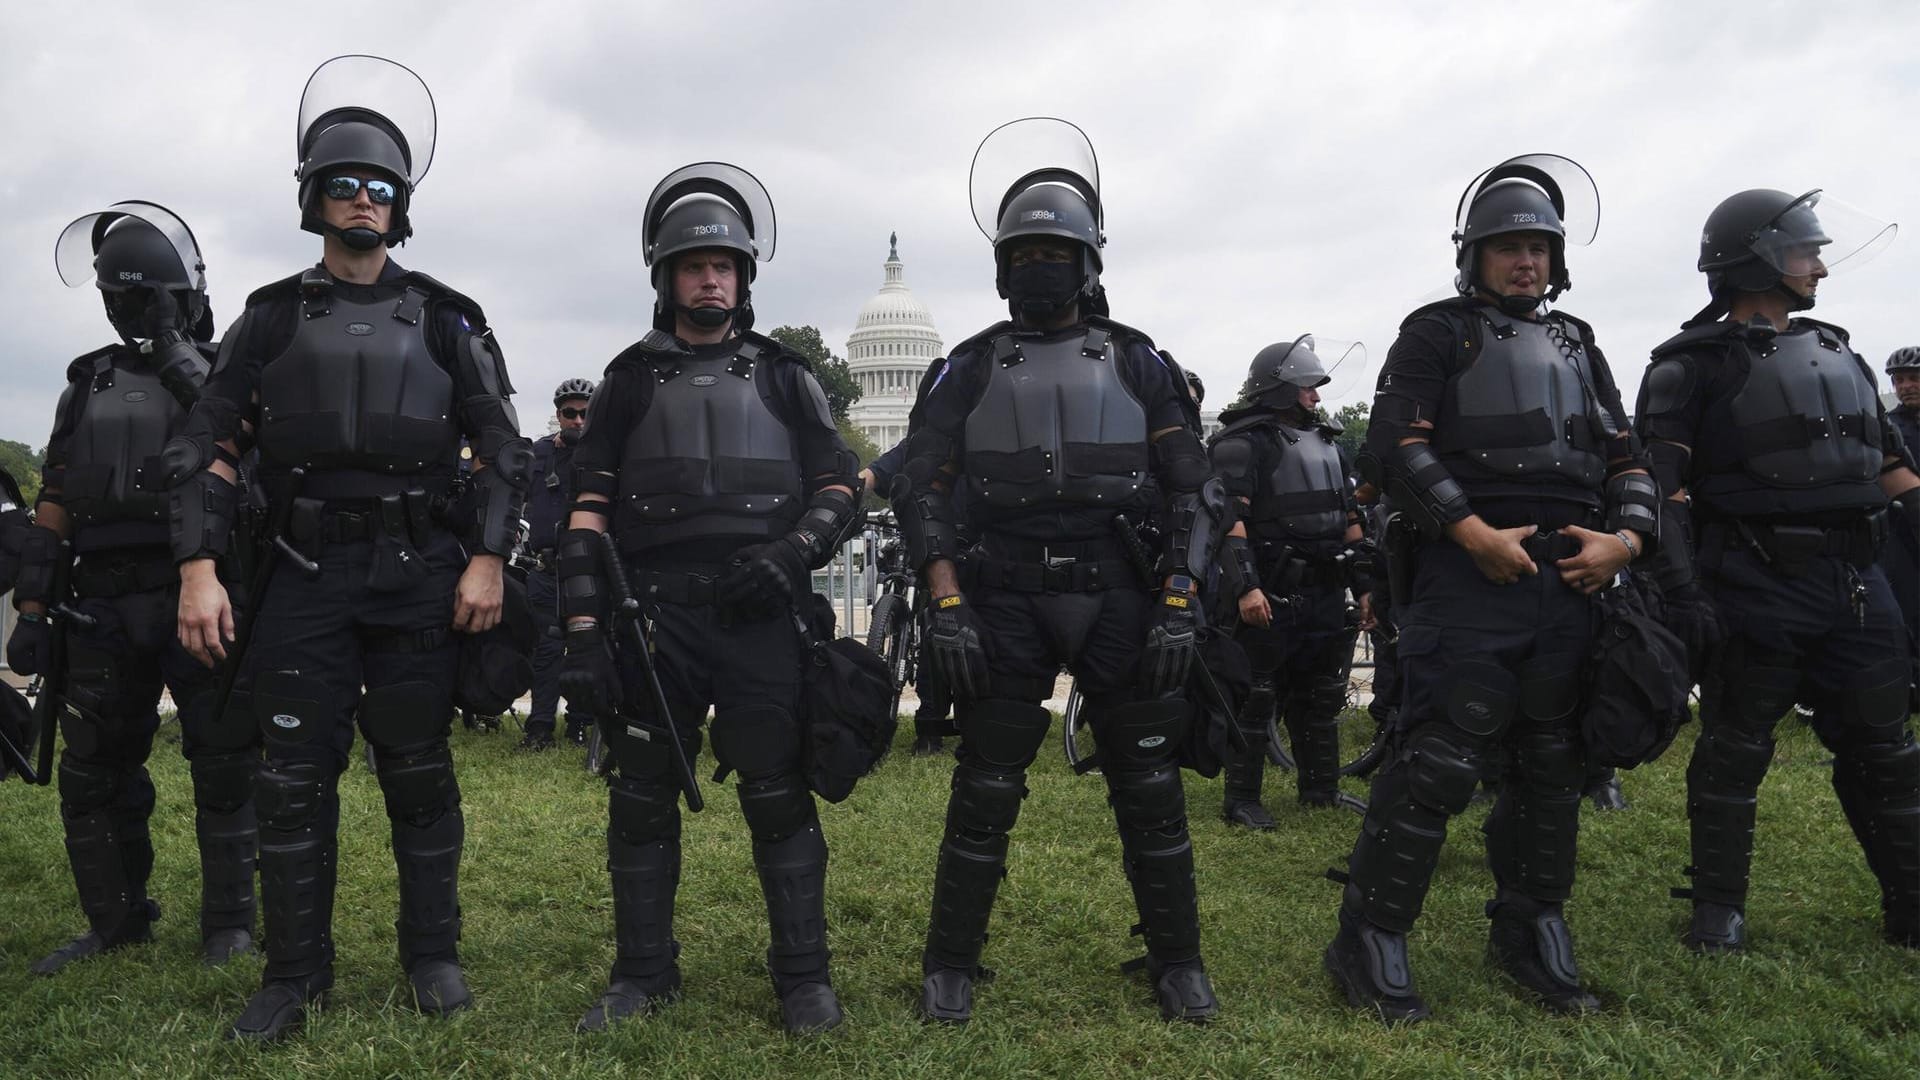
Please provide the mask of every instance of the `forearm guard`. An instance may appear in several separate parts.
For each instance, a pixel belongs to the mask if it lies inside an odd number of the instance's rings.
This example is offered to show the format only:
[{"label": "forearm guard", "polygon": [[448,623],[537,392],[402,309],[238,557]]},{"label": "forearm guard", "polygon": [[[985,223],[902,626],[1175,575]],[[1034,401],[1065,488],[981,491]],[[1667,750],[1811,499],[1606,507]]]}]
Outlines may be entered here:
[{"label": "forearm guard", "polygon": [[169,526],[171,553],[176,564],[201,558],[221,558],[228,553],[238,507],[239,492],[235,485],[209,470],[203,470],[172,487],[169,493]]},{"label": "forearm guard", "polygon": [[1605,485],[1607,512],[1605,527],[1607,531],[1631,530],[1644,535],[1650,548],[1657,548],[1659,533],[1658,505],[1661,500],[1659,487],[1652,476],[1642,473],[1623,473],[1610,478]]},{"label": "forearm guard", "polygon": [[916,490],[909,476],[904,473],[895,477],[889,498],[901,531],[907,542],[909,560],[916,569],[923,569],[932,561],[957,559],[961,551],[952,500],[944,494],[928,489]]},{"label": "forearm guard", "polygon": [[1695,540],[1690,509],[1686,502],[1663,498],[1659,504],[1661,540],[1656,550],[1653,565],[1653,579],[1664,593],[1693,582],[1696,578],[1694,563]]},{"label": "forearm guard", "polygon": [[844,541],[847,533],[857,522],[854,497],[835,488],[816,492],[810,499],[806,510],[787,539],[792,543],[809,569],[817,569],[827,564]]},{"label": "forearm guard", "polygon": [[1470,516],[1472,511],[1463,490],[1440,461],[1428,442],[1409,442],[1394,448],[1395,459],[1388,471],[1388,495],[1395,500],[1395,504],[1409,514],[1423,533],[1431,537],[1443,536],[1446,526]]},{"label": "forearm guard", "polygon": [[488,467],[473,472],[463,539],[470,555],[484,553],[504,557],[511,554],[524,510],[526,490],[533,458],[531,444],[523,437],[500,444]]},{"label": "forearm guard", "polygon": [[1261,579],[1251,542],[1245,537],[1228,535],[1223,542],[1224,548],[1221,579],[1227,593],[1236,599],[1261,586]]},{"label": "forearm guard", "polygon": [[571,528],[561,532],[557,545],[559,590],[559,611],[563,621],[582,616],[604,621],[607,617],[607,595],[601,585],[598,555],[601,546],[600,533],[593,529]]},{"label": "forearm guard", "polygon": [[1175,493],[1169,501],[1169,535],[1156,576],[1162,578],[1170,574],[1186,574],[1196,582],[1206,582],[1231,522],[1231,512],[1222,482],[1216,477],[1206,477],[1198,492]]},{"label": "forearm guard", "polygon": [[19,564],[18,577],[13,589],[13,602],[16,609],[24,602],[52,603],[54,599],[52,595],[58,560],[61,556],[61,537],[51,529],[43,526],[35,525],[26,528],[19,542]]}]

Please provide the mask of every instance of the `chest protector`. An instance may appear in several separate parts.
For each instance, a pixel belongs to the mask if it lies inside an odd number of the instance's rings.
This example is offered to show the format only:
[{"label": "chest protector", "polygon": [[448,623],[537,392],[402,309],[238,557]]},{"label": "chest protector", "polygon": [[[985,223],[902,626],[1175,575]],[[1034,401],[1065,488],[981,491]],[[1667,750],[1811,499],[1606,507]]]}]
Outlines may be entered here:
[{"label": "chest protector", "polygon": [[1514,480],[1555,479],[1598,491],[1606,473],[1604,422],[1589,387],[1593,386],[1591,364],[1578,330],[1560,320],[1545,323],[1519,319],[1498,322],[1493,312],[1475,311],[1482,344],[1474,361],[1451,379],[1432,441],[1443,463],[1468,462],[1476,469]]},{"label": "chest protector", "polygon": [[411,286],[397,299],[355,303],[334,293],[326,276],[311,271],[301,282],[302,317],[291,344],[261,372],[259,446],[265,460],[281,468],[302,467],[405,477],[430,472],[449,472],[457,464],[460,434],[455,411],[453,378],[431,355],[424,318],[428,295]]},{"label": "chest protector", "polygon": [[1250,504],[1250,527],[1262,539],[1340,540],[1347,529],[1346,498],[1347,481],[1336,443],[1321,429],[1303,431],[1278,423],[1271,428],[1278,444],[1277,460]]},{"label": "chest protector", "polygon": [[94,357],[90,373],[72,386],[78,400],[79,416],[71,438],[61,501],[78,526],[101,525],[118,522],[149,522],[166,524],[168,512],[166,491],[142,489],[148,476],[157,481],[165,471],[156,461],[166,441],[185,424],[186,410],[161,383],[156,374],[127,357],[125,350],[117,347]]},{"label": "chest protector", "polygon": [[1046,505],[1123,506],[1140,489],[1148,468],[1147,420],[1144,405],[1126,384],[1115,363],[1115,350],[1108,331],[1091,327],[1083,337],[1043,342],[1012,332],[993,338],[988,346],[990,370],[988,386],[966,421],[964,466],[979,499],[997,508],[1021,508]]},{"label": "chest protector", "polygon": [[798,448],[790,428],[769,406],[759,385],[772,377],[773,349],[743,338],[734,353],[705,359],[682,353],[660,353],[651,366],[654,383],[648,408],[625,442],[619,470],[618,498],[626,527],[634,530],[640,548],[708,537],[774,537],[789,530],[803,510]]},{"label": "chest protector", "polygon": [[1751,360],[1745,380],[1728,404],[1735,438],[1747,476],[1766,487],[1790,489],[1875,481],[1882,463],[1884,442],[1875,391],[1857,356],[1838,335],[1817,327],[1772,338],[1771,349],[1749,346]]}]

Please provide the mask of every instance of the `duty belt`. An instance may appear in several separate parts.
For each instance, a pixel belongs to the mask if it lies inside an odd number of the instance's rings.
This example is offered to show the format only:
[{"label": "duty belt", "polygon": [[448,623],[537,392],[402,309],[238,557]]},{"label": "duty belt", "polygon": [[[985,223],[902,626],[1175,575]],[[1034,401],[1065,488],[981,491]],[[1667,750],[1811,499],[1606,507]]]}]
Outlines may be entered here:
[{"label": "duty belt", "polygon": [[689,606],[703,606],[716,604],[719,580],[717,576],[690,572],[650,571],[636,573],[633,582],[637,595],[646,600]]},{"label": "duty belt", "polygon": [[1814,557],[1837,557],[1862,570],[1876,560],[1886,534],[1886,514],[1878,510],[1851,524],[1828,526],[1751,523],[1737,519],[1710,522],[1702,527],[1701,548],[1708,560],[1729,547],[1744,548],[1769,565],[1793,575],[1804,571]]},{"label": "duty belt", "polygon": [[71,584],[74,593],[81,597],[106,599],[168,586],[178,579],[178,574],[170,558],[133,561],[91,562],[84,557],[72,569]]},{"label": "duty belt", "polygon": [[969,552],[967,570],[975,583],[1014,592],[1043,593],[1083,593],[1115,588],[1144,587],[1116,540],[1105,539],[1056,543],[1047,543],[991,535]]},{"label": "duty belt", "polygon": [[1538,530],[1521,540],[1522,547],[1537,564],[1549,565],[1561,559],[1577,555],[1583,546],[1578,537],[1554,531]]}]

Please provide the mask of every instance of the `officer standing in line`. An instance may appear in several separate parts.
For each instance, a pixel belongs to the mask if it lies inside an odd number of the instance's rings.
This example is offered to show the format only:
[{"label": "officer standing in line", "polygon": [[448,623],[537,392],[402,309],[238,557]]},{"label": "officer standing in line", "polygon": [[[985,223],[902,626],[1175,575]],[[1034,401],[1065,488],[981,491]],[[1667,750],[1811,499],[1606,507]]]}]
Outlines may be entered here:
[{"label": "officer standing in line", "polygon": [[[1895,529],[1884,550],[1880,561],[1901,612],[1908,634],[1909,654],[1913,661],[1913,697],[1909,710],[1920,711],[1920,539]],[[1887,418],[1899,433],[1909,455],[1920,455],[1920,346],[1908,346],[1895,350],[1888,358],[1885,369],[1899,403],[1887,413]]]},{"label": "officer standing in line", "polygon": [[[824,904],[828,850],[803,767],[800,707],[801,634],[796,615],[810,608],[810,579],[856,522],[857,459],[840,438],[823,391],[802,358],[752,329],[751,280],[777,243],[772,203],[757,179],[733,165],[705,161],[678,169],[658,183],[645,206],[643,244],[656,292],[653,329],[608,364],[577,453],[572,526],[561,539],[562,611],[568,627],[562,691],[599,715],[617,771],[609,779],[608,863],[613,883],[616,960],[607,990],[578,1026],[592,1032],[676,997],[681,981],[672,921],[680,868],[680,781],[666,739],[678,735],[693,762],[710,704],[715,757],[734,773],[771,926],[767,961],[785,1028],[795,1034],[830,1030],[844,1019],[830,980]],[[607,587],[598,555],[609,527],[649,614],[670,717],[656,716],[635,656],[609,651]]]},{"label": "officer standing in line", "polygon": [[[1222,415],[1223,428],[1210,444],[1211,461],[1229,496],[1239,499],[1246,536],[1229,536],[1242,630],[1235,637],[1247,651],[1253,672],[1253,687],[1238,719],[1249,746],[1225,767],[1223,816],[1228,824],[1258,830],[1272,829],[1276,823],[1259,799],[1269,723],[1276,707],[1281,708],[1296,764],[1300,805],[1365,810],[1363,802],[1339,790],[1339,727],[1353,645],[1345,616],[1348,589],[1360,608],[1360,629],[1371,629],[1372,559],[1359,545],[1365,537],[1352,485],[1333,432],[1319,418],[1320,387],[1330,382],[1329,365],[1365,364],[1358,346],[1333,346],[1304,335],[1263,348],[1253,361],[1237,407]],[[1269,596],[1288,598],[1278,611]]]},{"label": "officer standing in line", "polygon": [[[292,1033],[332,986],[339,774],[347,764],[355,721],[375,749],[399,882],[398,952],[420,1010],[442,1016],[472,1003],[456,953],[461,916],[456,883],[465,827],[448,739],[453,712],[457,633],[482,633],[501,619],[504,561],[515,541],[532,454],[517,428],[503,356],[478,304],[429,277],[399,268],[387,251],[410,236],[411,195],[432,162],[435,111],[427,88],[410,70],[380,58],[345,55],[322,64],[307,82],[297,127],[302,228],[324,237],[319,264],[256,291],[223,342],[218,364],[182,438],[169,445],[174,556],[181,565],[180,636],[191,652],[212,665],[233,646],[233,613],[213,570],[237,508],[232,466],[244,445],[258,447],[260,479],[279,529],[267,557],[281,559],[253,617],[235,702],[246,700],[265,743],[257,776],[266,962],[262,986],[233,1025],[229,1037],[265,1041]],[[451,503],[463,436],[473,449],[471,485],[461,503]]]},{"label": "officer standing in line", "polygon": [[[976,153],[971,184],[975,221],[993,242],[997,284],[1013,315],[956,347],[911,419],[908,460],[892,496],[915,563],[925,571],[934,604],[929,636],[933,659],[957,692],[961,741],[934,885],[920,1008],[926,1018],[955,1024],[968,1021],[988,923],[1031,765],[1052,718],[1042,704],[1064,664],[1088,700],[1148,955],[1145,964],[1164,1018],[1205,1021],[1218,1009],[1201,957],[1192,854],[1177,756],[1189,713],[1181,694],[1194,653],[1199,596],[1229,508],[1185,415],[1185,392],[1145,335],[1103,317],[1099,171],[1083,132],[1060,120],[1034,117],[995,129]],[[1118,514],[1142,521],[1141,487],[1151,471],[1170,504],[1170,541],[1151,582],[1142,579],[1114,525]],[[967,512],[979,538],[956,573],[958,524],[949,492],[960,476],[971,485]]]},{"label": "officer standing in line", "polygon": [[[558,537],[566,527],[572,492],[574,451],[584,431],[588,404],[595,386],[588,378],[569,378],[557,386],[552,397],[560,430],[553,437],[536,440],[528,492],[526,520],[530,529],[524,546],[531,563],[526,576],[528,599],[541,633],[533,657],[533,700],[520,749],[538,752],[552,747],[559,696],[560,662],[565,650],[561,636],[546,631],[558,627]],[[584,742],[586,726],[594,720],[570,701],[567,716],[567,738],[576,745]]]},{"label": "officer standing in line", "polygon": [[1474,180],[1460,202],[1456,231],[1459,297],[1420,308],[1404,321],[1379,378],[1363,468],[1422,530],[1408,596],[1395,595],[1403,703],[1388,758],[1375,775],[1360,836],[1349,859],[1338,934],[1325,953],[1325,965],[1353,1005],[1377,1011],[1384,1019],[1414,1021],[1430,1015],[1409,976],[1405,936],[1418,917],[1451,819],[1468,807],[1488,751],[1509,747],[1512,760],[1485,828],[1487,855],[1498,891],[1490,904],[1490,957],[1521,986],[1555,1011],[1586,1012],[1599,1005],[1581,986],[1562,906],[1572,893],[1584,755],[1576,714],[1592,623],[1590,597],[1654,539],[1656,494],[1608,367],[1587,324],[1547,306],[1570,286],[1565,247],[1590,241],[1598,219],[1598,197],[1584,168],[1556,155],[1527,155],[1504,162]]},{"label": "officer standing in line", "polygon": [[[215,352],[202,256],[186,223],[157,204],[132,200],[82,217],[66,227],[55,250],[58,268],[67,285],[97,284],[119,341],[71,362],[48,445],[35,525],[26,538],[14,602],[21,614],[7,651],[15,672],[49,676],[49,687],[65,682],[60,706],[65,740],[59,771],[61,814],[69,857],[89,931],[32,965],[35,974],[52,974],[75,960],[150,938],[159,907],[145,892],[155,855],[148,830],[156,795],[145,765],[152,748],[163,686],[173,696],[192,777],[202,874],[201,931],[203,961],[214,965],[253,949],[255,828],[250,732],[211,723],[216,678],[188,655],[174,635],[175,575],[168,547],[167,500],[155,462],[201,392]],[[68,620],[64,673],[50,671],[53,630],[46,618],[58,579],[69,574],[78,619]]]},{"label": "officer standing in line", "polygon": [[1885,933],[1894,943],[1920,947],[1920,750],[1908,726],[1909,648],[1897,605],[1876,559],[1889,527],[1911,539],[1920,525],[1920,475],[1879,398],[1871,370],[1837,326],[1802,317],[1831,268],[1863,262],[1894,230],[1815,190],[1801,195],[1755,188],[1722,200],[1704,225],[1698,268],[1706,274],[1712,301],[1677,334],[1654,350],[1635,414],[1662,486],[1663,542],[1658,577],[1672,621],[1697,655],[1724,633],[1701,680],[1700,732],[1688,770],[1692,885],[1674,893],[1693,902],[1685,943],[1699,952],[1739,951],[1746,945],[1745,911],[1756,820],[1756,793],[1773,757],[1775,725],[1797,699],[1812,703],[1814,732],[1834,755],[1831,784],[1881,889]]}]

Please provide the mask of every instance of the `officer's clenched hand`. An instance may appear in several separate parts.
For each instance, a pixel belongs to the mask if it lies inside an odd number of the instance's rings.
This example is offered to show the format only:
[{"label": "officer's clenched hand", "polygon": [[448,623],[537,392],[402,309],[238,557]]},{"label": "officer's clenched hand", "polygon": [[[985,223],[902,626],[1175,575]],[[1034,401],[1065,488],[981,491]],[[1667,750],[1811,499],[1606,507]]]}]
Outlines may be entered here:
[{"label": "officer's clenched hand", "polygon": [[1704,671],[1710,651],[1724,639],[1725,632],[1716,607],[1707,591],[1695,580],[1666,589],[1662,599],[1662,624],[1684,643],[1687,649],[1690,672],[1698,682]]},{"label": "officer's clenched hand", "polygon": [[1272,610],[1264,590],[1254,587],[1241,596],[1238,602],[1239,620],[1244,624],[1263,628],[1271,626]]},{"label": "officer's clenched hand", "polygon": [[1190,588],[1169,587],[1162,590],[1155,608],[1142,660],[1144,685],[1149,694],[1155,696],[1178,690],[1184,687],[1195,650],[1197,619],[1195,613],[1197,602]]},{"label": "officer's clenched hand", "polygon": [[1538,569],[1521,542],[1536,531],[1531,525],[1498,530],[1475,515],[1454,523],[1448,527],[1449,535],[1468,553],[1484,577],[1496,584],[1513,584],[1524,576],[1537,575]]},{"label": "officer's clenched hand", "polygon": [[44,674],[51,646],[51,631],[44,615],[36,612],[21,612],[13,634],[7,643],[6,654],[8,664],[16,672],[23,675]]},{"label": "officer's clenched hand", "polygon": [[809,569],[797,545],[785,537],[762,544],[743,548],[735,552],[729,563],[730,569],[719,583],[716,599],[721,608],[743,613],[764,613],[784,607],[797,595],[803,592],[810,579]]},{"label": "officer's clenched hand", "polygon": [[1364,632],[1371,631],[1376,628],[1378,624],[1371,600],[1371,593],[1361,593],[1356,600],[1358,612],[1358,629]]},{"label": "officer's clenched hand", "polygon": [[184,648],[203,665],[210,667],[227,657],[226,644],[234,639],[234,616],[227,592],[217,577],[215,561],[209,557],[181,563],[181,586],[177,612],[177,634]]},{"label": "officer's clenched hand", "polygon": [[961,595],[936,598],[931,611],[927,640],[933,665],[948,681],[957,696],[963,699],[986,697],[988,671],[982,630],[973,612]]},{"label": "officer's clenched hand", "polygon": [[491,629],[499,622],[503,605],[503,584],[504,560],[497,555],[477,554],[471,558],[456,587],[452,629],[464,633],[481,633]]},{"label": "officer's clenched hand", "polygon": [[1555,561],[1562,578],[1568,585],[1584,593],[1590,594],[1606,586],[1631,559],[1631,553],[1619,535],[1575,526],[1568,526],[1560,530],[1561,534],[1576,537],[1581,543],[1581,550],[1575,555]]},{"label": "officer's clenched hand", "polygon": [[601,630],[596,624],[569,626],[560,677],[560,691],[570,704],[584,713],[611,715],[621,703],[620,681],[611,653]]}]

